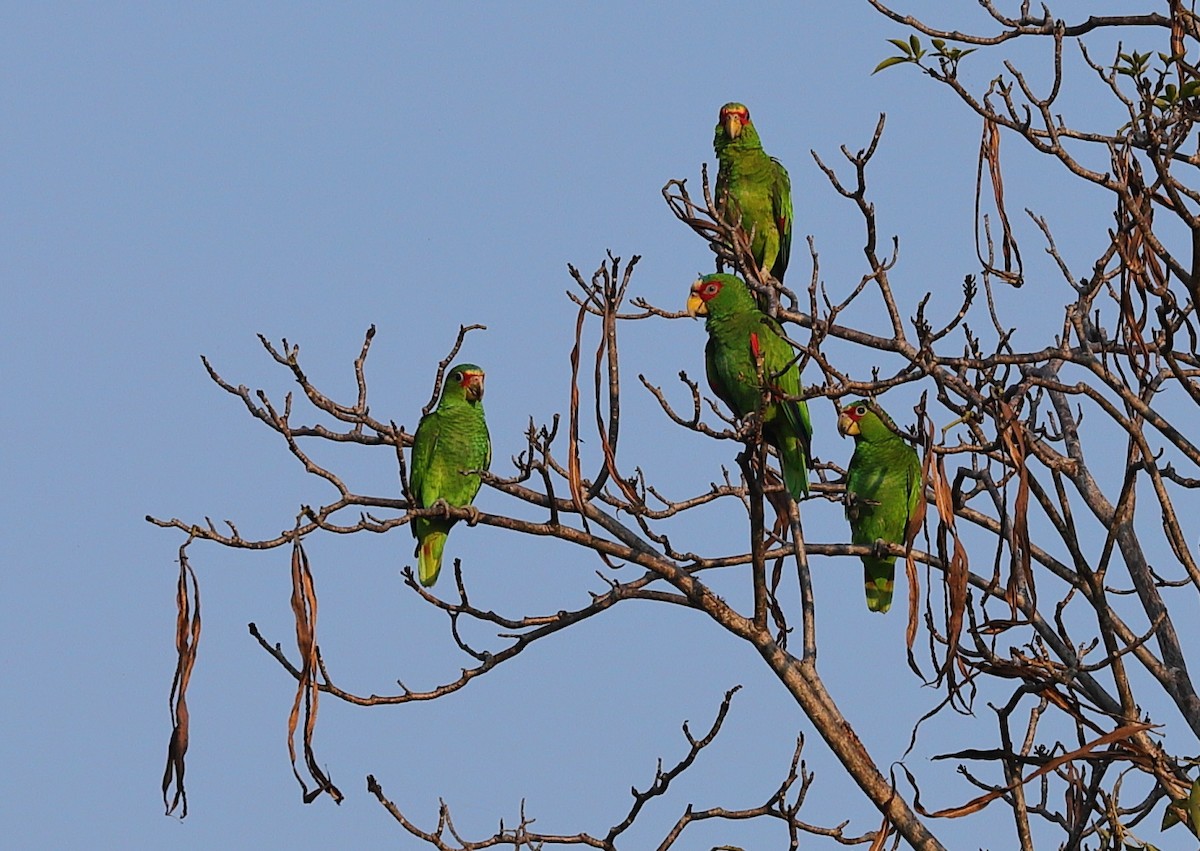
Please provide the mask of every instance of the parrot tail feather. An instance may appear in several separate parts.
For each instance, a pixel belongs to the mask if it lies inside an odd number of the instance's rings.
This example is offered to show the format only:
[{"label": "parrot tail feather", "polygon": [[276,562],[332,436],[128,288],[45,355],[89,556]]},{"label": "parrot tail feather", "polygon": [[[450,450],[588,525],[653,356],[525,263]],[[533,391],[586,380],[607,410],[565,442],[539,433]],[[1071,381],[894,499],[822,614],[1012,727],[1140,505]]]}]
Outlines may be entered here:
[{"label": "parrot tail feather", "polygon": [[887,559],[863,558],[865,591],[868,609],[873,612],[886,613],[890,608],[893,596],[895,565],[895,558]]},{"label": "parrot tail feather", "polygon": [[438,579],[441,567],[444,547],[447,537],[447,532],[439,530],[430,530],[422,539],[417,547],[419,580],[423,587],[432,587]]},{"label": "parrot tail feather", "polygon": [[780,462],[785,486],[793,498],[798,501],[809,494],[809,483],[806,454],[802,444],[797,438],[787,436],[776,447],[780,457]]}]

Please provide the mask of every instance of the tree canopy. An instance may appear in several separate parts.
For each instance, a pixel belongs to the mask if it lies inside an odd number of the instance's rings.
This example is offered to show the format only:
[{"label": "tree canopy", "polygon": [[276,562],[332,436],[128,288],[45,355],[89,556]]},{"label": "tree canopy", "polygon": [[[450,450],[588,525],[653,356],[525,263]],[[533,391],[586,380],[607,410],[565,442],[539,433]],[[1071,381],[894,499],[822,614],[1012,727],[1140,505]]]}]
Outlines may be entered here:
[{"label": "tree canopy", "polygon": [[[811,156],[827,183],[824,197],[795,199],[796,237],[830,204],[846,205],[857,214],[861,259],[856,281],[826,281],[819,241],[792,238],[787,286],[756,264],[753,233],[737,225],[709,173],[667,179],[661,191],[669,212],[711,247],[715,268],[742,276],[795,351],[801,392],[788,395],[758,359],[764,403],[808,401],[814,433],[833,434],[841,405],[861,399],[887,407],[893,430],[919,453],[923,489],[903,542],[852,543],[845,513],[848,454],[814,453],[808,496],[791,500],[756,412],[736,418],[696,370],[696,353],[631,366],[621,342],[642,328],[681,322],[692,273],[681,270],[675,301],[637,292],[639,258],[608,255],[591,275],[569,266],[574,324],[546,331],[569,344],[570,383],[557,412],[518,435],[491,433],[497,452],[482,488],[500,497],[486,508],[418,507],[409,489],[409,458],[419,409],[383,413],[370,403],[368,358],[376,333],[368,329],[352,368],[355,391],[339,396],[312,378],[296,344],[260,338],[264,352],[299,388],[282,399],[248,388],[205,359],[209,377],[271,431],[330,496],[295,506],[293,527],[263,538],[242,534],[235,521],[147,518],[181,533],[174,721],[162,791],[168,810],[186,813],[187,694],[200,636],[196,544],[290,552],[296,646],[285,648],[250,624],[250,632],[297,684],[288,724],[292,766],[306,802],[344,797],[315,741],[319,708],[334,700],[369,708],[441,700],[632,601],[697,612],[717,639],[750,648],[803,717],[793,756],[765,801],[680,804],[654,840],[670,848],[699,823],[757,819],[774,824],[792,849],[814,837],[873,847],[939,848],[946,818],[978,819],[1003,847],[1144,848],[1200,832],[1200,700],[1188,665],[1194,658],[1200,440],[1188,420],[1200,405],[1196,304],[1200,302],[1199,69],[1200,17],[1177,0],[1154,12],[1063,19],[1025,3],[1012,15],[983,0],[984,31],[948,29],[868,0],[908,33],[881,47],[876,72],[943,87],[981,129],[974,206],[976,250],[961,281],[928,281],[921,293],[895,283],[906,265],[923,265],[901,251],[904,235],[882,232],[871,188],[875,158],[888,139],[883,115],[869,138]],[[434,515],[460,520],[437,589],[426,589],[405,569],[411,602],[443,613],[448,630],[421,640],[452,642],[467,661],[432,685],[363,693],[346,686],[321,654],[314,539],[388,532],[410,553],[407,524]],[[890,728],[900,757],[881,757],[865,744],[828,666],[847,661],[822,643],[822,626],[840,617],[814,590],[814,571],[834,570],[856,589],[861,557],[895,556],[901,569],[891,618],[903,618],[910,684],[937,696],[928,712]],[[547,831],[522,811],[489,836],[462,836],[446,804],[433,822],[414,817],[391,792],[386,764],[367,777],[367,788],[407,834],[439,849],[578,846],[619,849],[655,800],[679,801],[678,788],[739,707],[735,679],[709,721],[683,726],[682,753],[662,758],[651,778],[635,777],[627,808],[602,817],[608,826]],[[474,564],[453,554],[469,523],[568,544],[576,594],[547,609],[498,610],[472,593]],[[814,778],[806,763],[813,732],[878,816],[806,810]],[[1013,209],[1005,176],[1031,155],[1070,176],[1080,193]],[[1103,205],[1112,221],[1093,257],[1060,250],[1053,225],[1078,204]],[[392,490],[363,490],[339,470],[343,449],[384,448],[399,480]],[[703,447],[703,486],[685,490],[697,471],[672,475],[647,462],[646,445],[680,441]],[[429,413],[453,364],[482,326],[463,323],[430,377]],[[872,658],[854,662],[862,691],[886,707],[889,695],[872,691]],[[965,741],[940,733],[951,717],[965,722]],[[919,741],[935,751],[932,761],[907,758]],[[1007,58],[1032,42],[1029,68]],[[996,75],[979,84],[968,70],[979,66]],[[770,118],[754,114],[768,147]],[[936,761],[959,767],[951,783]]]}]

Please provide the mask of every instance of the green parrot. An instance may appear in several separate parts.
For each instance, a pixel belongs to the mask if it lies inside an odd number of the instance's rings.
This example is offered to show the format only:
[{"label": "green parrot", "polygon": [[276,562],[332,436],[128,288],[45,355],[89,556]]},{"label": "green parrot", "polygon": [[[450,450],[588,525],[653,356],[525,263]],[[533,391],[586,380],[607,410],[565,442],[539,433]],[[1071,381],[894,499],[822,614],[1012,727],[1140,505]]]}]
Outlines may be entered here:
[{"label": "green parrot", "polygon": [[[706,327],[709,337],[705,352],[706,372],[711,389],[741,418],[762,408],[763,437],[779,454],[785,484],[792,497],[798,500],[809,492],[808,467],[812,429],[806,402],[783,398],[801,393],[801,380],[793,348],[783,337],[779,323],[759,310],[746,284],[738,277],[728,274],[711,274],[702,277],[692,285],[687,304],[689,316],[706,316]],[[767,384],[765,401],[757,361],[762,358],[761,373]]]},{"label": "green parrot", "polygon": [[[421,419],[415,435],[412,453],[410,485],[417,507],[432,508],[438,505],[469,509],[478,514],[471,504],[481,485],[479,471],[488,469],[491,461],[491,446],[481,401],[484,394],[484,371],[474,364],[458,364],[449,371],[437,408]],[[433,586],[440,572],[443,549],[449,531],[457,520],[446,517],[417,517],[412,520],[412,530],[417,542],[415,555],[418,559],[419,579],[423,586]]]},{"label": "green parrot", "polygon": [[766,154],[746,106],[732,101],[721,107],[713,144],[719,163],[716,187],[717,203],[724,219],[732,225],[738,224],[737,211],[741,214],[740,223],[748,235],[752,235],[751,251],[759,267],[781,283],[789,261],[792,229],[792,206],[790,180],[786,169],[775,159]]},{"label": "green parrot", "polygon": [[[850,524],[852,544],[872,545],[878,540],[896,544],[905,544],[908,525],[923,499],[922,465],[915,450],[897,434],[885,419],[887,413],[863,399],[843,406],[838,419],[838,430],[844,436],[849,435],[855,438],[855,449],[847,470],[846,487],[846,515]],[[888,612],[892,600],[896,557],[862,556],[867,605],[871,611]]]}]

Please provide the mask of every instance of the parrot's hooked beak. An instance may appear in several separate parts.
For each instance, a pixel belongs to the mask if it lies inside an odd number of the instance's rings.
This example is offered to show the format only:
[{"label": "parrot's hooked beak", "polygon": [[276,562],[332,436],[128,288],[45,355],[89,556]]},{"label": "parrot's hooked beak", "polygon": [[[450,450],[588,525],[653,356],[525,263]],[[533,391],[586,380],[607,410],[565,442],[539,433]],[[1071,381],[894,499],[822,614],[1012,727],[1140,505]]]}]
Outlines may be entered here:
[{"label": "parrot's hooked beak", "polygon": [[838,432],[843,436],[857,436],[860,432],[860,428],[857,420],[850,416],[846,411],[842,411],[839,415],[837,423]]},{"label": "parrot's hooked beak", "polygon": [[484,392],[484,374],[481,372],[464,372],[462,384],[464,388],[467,400],[471,402],[478,402],[483,398]]},{"label": "parrot's hooked beak", "polygon": [[724,128],[727,135],[730,139],[737,139],[739,136],[744,126],[740,115],[731,112],[725,114],[723,120]]},{"label": "parrot's hooked beak", "polygon": [[697,280],[693,285],[686,304],[686,308],[688,315],[692,318],[696,318],[700,316],[707,316],[708,312],[706,303],[700,295],[698,291],[701,285],[701,281]]}]

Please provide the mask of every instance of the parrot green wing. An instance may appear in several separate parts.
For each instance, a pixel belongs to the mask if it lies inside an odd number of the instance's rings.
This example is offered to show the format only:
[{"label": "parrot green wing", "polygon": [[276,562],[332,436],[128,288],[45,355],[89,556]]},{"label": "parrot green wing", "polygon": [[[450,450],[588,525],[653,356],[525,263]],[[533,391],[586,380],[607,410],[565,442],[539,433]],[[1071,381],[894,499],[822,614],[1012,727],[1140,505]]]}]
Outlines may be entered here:
[{"label": "parrot green wing", "polygon": [[[428,508],[442,498],[443,470],[445,462],[441,441],[442,423],[440,407],[421,419],[414,439],[410,477],[410,488],[417,507]],[[440,571],[443,550],[452,522],[448,517],[419,517],[413,519],[411,526],[417,542],[415,554],[418,560],[418,576],[422,585],[429,587],[435,583]]]},{"label": "parrot green wing", "polygon": [[[764,358],[764,365],[768,378],[774,381],[781,393],[789,397],[798,397],[802,392],[801,374],[794,349],[784,338],[784,333],[777,321],[769,317],[764,317],[764,322],[771,330]],[[806,401],[791,399],[781,399],[780,406],[789,426],[798,436],[802,434],[806,449],[811,438],[812,428]]]},{"label": "parrot green wing", "polygon": [[[919,458],[913,448],[884,424],[874,412],[869,411],[859,422],[860,430],[856,437],[856,447],[847,471],[846,490],[847,496],[846,515],[851,527],[851,540],[853,544],[872,545],[878,540],[905,545],[908,526],[923,496],[922,470]],[[867,607],[872,611],[885,612],[891,607],[896,557],[862,556]]]},{"label": "parrot green wing", "polygon": [[431,467],[440,434],[440,422],[436,410],[421,419],[415,435],[410,465],[410,487],[413,497],[420,506],[424,507],[436,500],[436,494],[430,499],[425,490],[426,481],[432,483],[433,479],[430,474]]},{"label": "parrot green wing", "polygon": [[792,238],[793,213],[790,180],[788,173],[781,163],[772,157],[771,161],[774,167],[771,197],[776,230],[778,231],[779,246],[777,255],[771,269],[772,276],[781,283],[789,261]]},{"label": "parrot green wing", "polygon": [[806,401],[794,399],[802,393],[802,381],[794,349],[784,338],[782,329],[774,319],[764,315],[761,320],[765,331],[762,340],[764,374],[772,389],[774,401],[769,404],[764,412],[764,421],[768,436],[779,453],[786,486],[796,500],[809,493],[808,460],[810,456],[812,428]]}]

